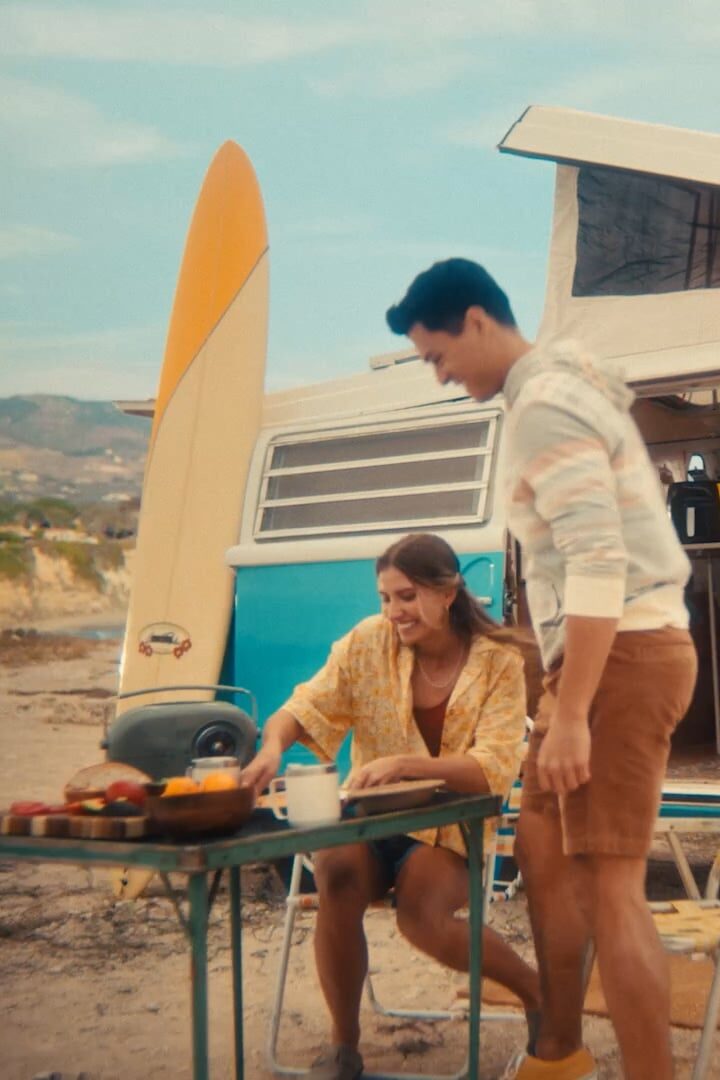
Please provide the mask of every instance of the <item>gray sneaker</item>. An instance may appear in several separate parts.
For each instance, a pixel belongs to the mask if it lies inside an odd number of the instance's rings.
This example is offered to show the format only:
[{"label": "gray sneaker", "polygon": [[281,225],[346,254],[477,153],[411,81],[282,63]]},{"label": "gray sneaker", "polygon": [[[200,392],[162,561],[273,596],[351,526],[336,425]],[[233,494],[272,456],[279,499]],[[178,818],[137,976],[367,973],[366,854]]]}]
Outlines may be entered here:
[{"label": "gray sneaker", "polygon": [[322,1052],[313,1062],[307,1076],[313,1080],[358,1080],[363,1071],[363,1060],[360,1054],[352,1047],[345,1045],[336,1045]]}]

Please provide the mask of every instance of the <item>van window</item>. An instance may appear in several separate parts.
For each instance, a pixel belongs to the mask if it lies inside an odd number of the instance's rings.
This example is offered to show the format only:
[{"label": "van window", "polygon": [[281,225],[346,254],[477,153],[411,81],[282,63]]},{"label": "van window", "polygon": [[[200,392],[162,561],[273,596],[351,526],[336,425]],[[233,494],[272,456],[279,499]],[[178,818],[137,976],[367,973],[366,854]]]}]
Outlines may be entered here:
[{"label": "van window", "polygon": [[492,461],[499,412],[486,410],[481,416],[458,416],[400,422],[342,431],[315,431],[275,438],[268,446],[255,525],[255,537],[262,540],[283,539],[295,536],[359,533],[399,528],[418,528],[481,523],[486,520]]},{"label": "van window", "polygon": [[720,188],[687,181],[672,180],[594,167],[579,169],[577,188],[578,212],[579,216],[576,261],[572,292],[574,296],[593,296],[654,294],[720,287]]}]

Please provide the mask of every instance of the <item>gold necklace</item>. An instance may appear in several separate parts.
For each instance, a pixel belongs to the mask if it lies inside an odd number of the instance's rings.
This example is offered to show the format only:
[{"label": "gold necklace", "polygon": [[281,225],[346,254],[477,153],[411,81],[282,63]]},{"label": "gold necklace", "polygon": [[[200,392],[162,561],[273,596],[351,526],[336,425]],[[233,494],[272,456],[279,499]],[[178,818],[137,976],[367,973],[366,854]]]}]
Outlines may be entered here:
[{"label": "gold necklace", "polygon": [[437,682],[430,678],[423,667],[422,663],[418,654],[416,654],[415,658],[419,671],[427,683],[434,688],[439,689],[443,689],[453,682],[458,673],[464,657],[464,650],[461,649],[460,654],[450,676],[445,681]]}]

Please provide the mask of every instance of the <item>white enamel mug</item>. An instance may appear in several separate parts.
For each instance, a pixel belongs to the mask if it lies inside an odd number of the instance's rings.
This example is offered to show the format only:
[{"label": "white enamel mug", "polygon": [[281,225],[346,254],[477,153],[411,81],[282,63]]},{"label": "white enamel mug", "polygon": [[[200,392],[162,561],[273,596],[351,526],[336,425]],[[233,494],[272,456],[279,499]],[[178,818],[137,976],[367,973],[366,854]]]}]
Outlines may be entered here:
[{"label": "white enamel mug", "polygon": [[[338,772],[336,765],[331,763],[312,765],[289,764],[284,776],[272,780],[269,787],[273,812],[279,819],[286,819],[293,827],[312,827],[339,821],[341,813]],[[276,794],[285,790],[285,808],[280,804]]]}]

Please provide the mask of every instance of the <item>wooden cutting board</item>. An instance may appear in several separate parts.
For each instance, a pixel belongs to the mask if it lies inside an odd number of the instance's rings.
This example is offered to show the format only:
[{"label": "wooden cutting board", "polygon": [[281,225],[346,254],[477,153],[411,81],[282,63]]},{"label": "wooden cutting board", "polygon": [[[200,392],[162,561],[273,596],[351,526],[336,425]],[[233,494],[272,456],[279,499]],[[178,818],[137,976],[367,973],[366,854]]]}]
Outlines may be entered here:
[{"label": "wooden cutting board", "polygon": [[145,816],[121,817],[110,817],[54,814],[30,816],[1,813],[0,818],[0,835],[105,840],[133,840],[147,836],[149,819]]}]

